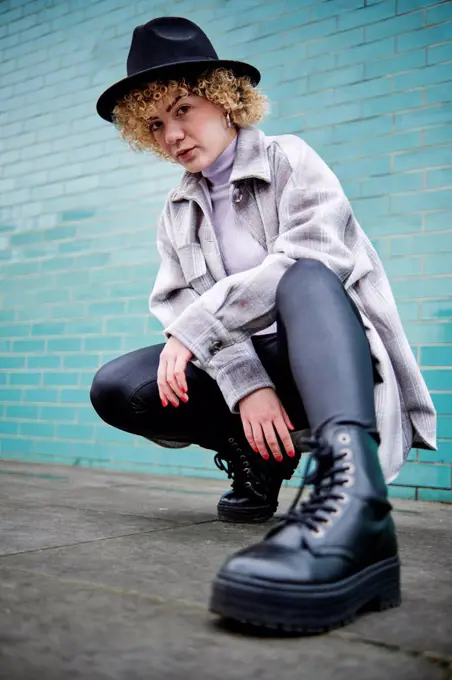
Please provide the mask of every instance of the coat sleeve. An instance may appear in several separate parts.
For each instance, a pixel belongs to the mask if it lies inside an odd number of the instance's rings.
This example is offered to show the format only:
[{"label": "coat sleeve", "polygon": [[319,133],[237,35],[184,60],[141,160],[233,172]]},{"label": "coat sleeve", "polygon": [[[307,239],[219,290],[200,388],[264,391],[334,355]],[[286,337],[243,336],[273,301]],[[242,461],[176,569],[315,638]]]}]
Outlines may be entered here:
[{"label": "coat sleeve", "polygon": [[[149,300],[150,313],[157,318],[163,326],[166,337],[173,335],[194,353],[193,363],[208,373],[213,379],[217,380],[229,406],[236,406],[240,399],[263,387],[275,387],[258,356],[251,339],[247,337],[223,350],[219,367],[215,362],[202,362],[190,346],[184,342],[180,333],[171,331],[172,327],[178,327],[180,317],[186,314],[191,318],[197,318],[198,303],[203,297],[187,284],[175,250],[168,235],[168,216],[164,213],[159,223],[157,239],[157,248],[162,261]],[[208,324],[206,328],[199,328],[200,336],[196,342],[204,342],[200,335],[212,337],[211,328]],[[237,371],[242,378],[238,383],[231,379],[235,376]],[[236,390],[239,383],[241,388]]]},{"label": "coat sleeve", "polygon": [[274,243],[271,252],[260,265],[244,272],[237,273],[219,281],[189,306],[166,329],[192,351],[204,368],[214,375],[232,411],[236,411],[241,388],[245,389],[245,382],[241,373],[243,366],[237,349],[254,333],[271,325],[276,317],[276,290],[282,276],[294,262],[302,258],[316,259],[324,263],[345,283],[354,268],[356,243],[355,232],[349,237],[347,227],[352,217],[352,210],[336,176],[313,150],[298,139],[297,160],[292,166],[292,171],[286,184],[281,191],[278,211],[279,219],[279,234]]}]

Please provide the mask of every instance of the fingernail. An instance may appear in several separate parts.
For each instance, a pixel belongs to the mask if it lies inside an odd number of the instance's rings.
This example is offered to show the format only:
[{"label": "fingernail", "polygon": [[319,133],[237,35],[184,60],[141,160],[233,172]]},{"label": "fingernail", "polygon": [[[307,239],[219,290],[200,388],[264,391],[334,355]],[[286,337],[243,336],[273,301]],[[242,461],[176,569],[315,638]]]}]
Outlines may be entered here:
[{"label": "fingernail", "polygon": [[188,396],[185,394],[184,393],[181,397],[182,401],[184,401],[186,403],[188,400]]},{"label": "fingernail", "polygon": [[283,460],[282,456],[278,456],[274,458],[279,462],[281,462]]},{"label": "fingernail", "polygon": [[262,454],[263,459],[265,460],[269,460],[270,457],[269,454]]},{"label": "fingernail", "polygon": [[295,456],[295,452],[293,451],[289,451],[288,454],[288,456],[293,457]]},{"label": "fingernail", "polygon": [[255,453],[260,453],[259,449],[255,448],[253,449]]},{"label": "fingernail", "polygon": [[167,401],[162,399],[161,402],[163,407],[167,407],[168,403]]},{"label": "fingernail", "polygon": [[178,402],[175,402],[171,401],[171,402],[174,407],[178,407],[179,403],[178,405]]},{"label": "fingernail", "polygon": [[186,393],[187,391],[188,390],[184,387],[181,387],[181,391],[182,393]]}]

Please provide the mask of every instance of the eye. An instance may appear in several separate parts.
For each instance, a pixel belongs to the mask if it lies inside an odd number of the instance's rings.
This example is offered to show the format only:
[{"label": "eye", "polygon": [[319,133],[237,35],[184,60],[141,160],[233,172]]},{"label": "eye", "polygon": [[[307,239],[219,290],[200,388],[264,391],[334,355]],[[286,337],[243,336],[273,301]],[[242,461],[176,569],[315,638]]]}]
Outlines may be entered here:
[{"label": "eye", "polygon": [[161,121],[152,121],[149,126],[150,131],[152,132],[156,132],[161,126]]},{"label": "eye", "polygon": [[192,107],[188,104],[183,104],[185,105],[180,106],[177,111],[177,115],[183,115],[188,112],[191,108]]}]

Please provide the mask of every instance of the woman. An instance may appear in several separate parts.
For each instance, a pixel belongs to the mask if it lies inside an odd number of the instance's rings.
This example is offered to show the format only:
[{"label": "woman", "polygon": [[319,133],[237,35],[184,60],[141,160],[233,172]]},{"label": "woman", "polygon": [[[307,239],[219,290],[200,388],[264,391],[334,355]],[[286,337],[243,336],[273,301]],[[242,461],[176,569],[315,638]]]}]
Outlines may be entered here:
[{"label": "woman", "polygon": [[294,431],[310,429],[311,459],[318,465],[308,480],[315,486],[308,501],[300,505],[298,495],[288,515],[259,543],[227,559],[214,582],[211,609],[226,617],[297,630],[324,630],[350,619],[366,604],[382,608],[400,601],[399,560],[386,485],[396,477],[411,446],[435,449],[435,411],[407,342],[381,261],[357,221],[336,177],[308,145],[293,135],[269,138],[252,126],[264,116],[265,97],[256,89],[260,76],[256,68],[241,62],[219,60],[208,38],[199,27],[186,19],[165,17],[135,28],[127,64],[128,77],[108,89],[97,102],[98,114],[115,125],[134,148],[151,150],[186,169],[181,182],[167,197],[156,240],[162,263],[150,298],[150,310],[164,325],[167,343],[134,351],[100,368],[90,394],[95,410],[109,424],[168,446],[200,445],[217,451],[216,463],[233,478],[233,487],[217,504],[220,520],[260,521],[274,514],[281,482],[292,474],[300,457],[292,442]]}]

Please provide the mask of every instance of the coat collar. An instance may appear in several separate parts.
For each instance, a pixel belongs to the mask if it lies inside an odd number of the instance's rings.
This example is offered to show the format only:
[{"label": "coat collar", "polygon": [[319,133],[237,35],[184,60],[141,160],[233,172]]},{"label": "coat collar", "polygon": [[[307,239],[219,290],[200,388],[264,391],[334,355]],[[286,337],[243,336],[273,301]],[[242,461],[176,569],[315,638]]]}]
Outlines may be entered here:
[{"label": "coat collar", "polygon": [[[247,179],[254,178],[262,180],[268,183],[271,183],[271,175],[266,146],[266,138],[263,132],[254,128],[241,128],[238,133],[238,138],[236,154],[230,178],[230,183],[236,183]],[[193,173],[185,172],[183,176],[180,184],[174,191],[172,195],[172,200],[177,201],[185,199],[195,199],[199,198],[199,193],[203,191],[199,185],[200,181],[205,181],[201,173]]]}]

